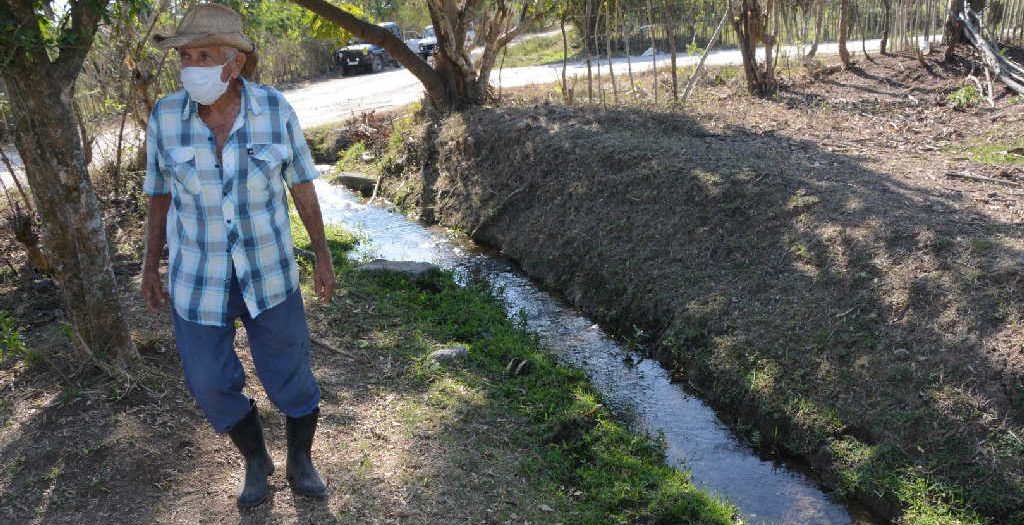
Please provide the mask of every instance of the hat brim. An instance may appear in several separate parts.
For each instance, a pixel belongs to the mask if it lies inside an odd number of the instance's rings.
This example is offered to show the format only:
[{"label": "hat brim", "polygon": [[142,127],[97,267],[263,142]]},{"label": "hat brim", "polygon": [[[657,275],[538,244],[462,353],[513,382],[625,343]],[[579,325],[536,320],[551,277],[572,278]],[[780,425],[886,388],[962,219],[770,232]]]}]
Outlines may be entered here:
[{"label": "hat brim", "polygon": [[249,54],[254,48],[252,42],[244,35],[240,33],[220,33],[206,34],[184,33],[172,35],[155,35],[153,39],[157,47],[163,49],[215,46],[229,46]]}]

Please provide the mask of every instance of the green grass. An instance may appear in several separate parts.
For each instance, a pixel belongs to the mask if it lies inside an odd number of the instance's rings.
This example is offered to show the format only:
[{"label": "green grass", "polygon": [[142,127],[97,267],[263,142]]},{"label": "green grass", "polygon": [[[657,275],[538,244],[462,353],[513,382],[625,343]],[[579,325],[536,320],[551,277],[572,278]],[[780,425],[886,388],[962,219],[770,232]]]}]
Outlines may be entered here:
[{"label": "green grass", "polygon": [[[1005,143],[990,143],[974,145],[967,148],[967,152],[970,159],[976,162],[992,165],[1024,165],[1024,138],[1018,138],[1015,142]],[[1019,153],[1011,153],[1011,150],[1017,151]]]},{"label": "green grass", "polygon": [[[559,365],[523,325],[507,319],[502,306],[482,282],[459,287],[449,272],[437,272],[416,280],[395,273],[357,273],[346,255],[357,242],[354,236],[336,227],[328,227],[327,235],[341,286],[352,296],[364,297],[383,318],[398,318],[410,344],[403,344],[409,378],[427,387],[429,403],[443,407],[484,404],[509,408],[530,424],[522,430],[533,450],[522,451],[520,468],[528,483],[551,495],[566,511],[565,524],[681,523],[706,524],[732,524],[737,510],[730,504],[696,489],[687,474],[665,465],[663,445],[647,437],[634,435],[610,415],[582,373]],[[427,357],[432,341],[465,345],[469,350],[468,360],[460,366],[441,365]],[[508,362],[514,359],[530,361],[530,373],[512,378],[505,372]],[[308,238],[293,218],[293,233],[297,247],[308,247]],[[304,272],[310,271],[310,261],[300,261]]]},{"label": "green grass", "polygon": [[362,156],[367,150],[365,146],[362,142],[358,142],[343,151],[335,165],[336,171],[360,172],[365,173],[372,165],[363,161]]},{"label": "green grass", "polygon": [[961,110],[975,106],[984,100],[984,97],[977,87],[973,85],[967,85],[950,94],[947,98],[953,105],[953,109]]},{"label": "green grass", "polygon": [[18,329],[14,316],[5,310],[0,310],[0,361],[4,361],[10,358],[18,358],[24,361],[27,366],[34,366],[41,363],[42,359],[42,355],[37,351],[30,348],[25,344],[24,338]]},{"label": "green grass", "polygon": [[[531,38],[507,47],[507,52],[503,58],[499,55],[497,64],[506,67],[517,67],[546,64],[550,64],[562,61],[564,56],[562,35],[559,33],[554,35]],[[581,49],[581,44],[573,29],[566,28],[569,46],[569,60],[574,60]]]}]

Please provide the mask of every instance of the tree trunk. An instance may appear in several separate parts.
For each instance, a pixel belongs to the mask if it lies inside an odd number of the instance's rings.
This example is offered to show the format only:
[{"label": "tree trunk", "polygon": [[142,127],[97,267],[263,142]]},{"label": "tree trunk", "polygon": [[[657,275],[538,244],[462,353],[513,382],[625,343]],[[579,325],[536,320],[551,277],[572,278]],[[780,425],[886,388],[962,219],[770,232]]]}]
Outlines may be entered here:
[{"label": "tree trunk", "polygon": [[654,102],[656,105],[658,101],[658,76],[656,60],[657,56],[656,41],[654,31],[654,20],[651,0],[647,0],[647,8],[649,27],[650,42],[652,53],[652,73],[653,77],[652,86]]},{"label": "tree trunk", "polygon": [[812,60],[815,56],[822,37],[824,17],[824,0],[818,0],[816,3],[816,10],[815,31],[814,40],[810,49],[805,58],[807,60]]},{"label": "tree trunk", "polygon": [[882,32],[880,44],[880,54],[884,55],[887,54],[887,49],[890,32],[891,20],[892,0],[882,0],[883,8]]},{"label": "tree trunk", "polygon": [[730,17],[732,9],[732,0],[727,3],[726,9],[713,34],[702,54],[698,63],[695,68],[693,73],[687,83],[683,96],[683,103],[686,102],[700,75],[707,57],[717,42],[727,19]]},{"label": "tree trunk", "polygon": [[737,4],[735,15],[732,19],[733,27],[738,39],[739,46],[743,60],[744,71],[749,91],[754,94],[763,94],[772,92],[777,88],[771,69],[763,69],[758,65],[756,56],[757,44],[764,36],[765,16],[762,12],[757,0],[740,0]]},{"label": "tree trunk", "polygon": [[3,71],[17,127],[15,143],[22,158],[43,225],[44,241],[72,328],[75,348],[86,358],[122,361],[138,356],[121,306],[97,199],[87,173],[77,120],[71,103],[76,69],[68,76],[63,68],[56,68],[42,55],[31,61],[20,58]]},{"label": "tree trunk", "polygon": [[613,64],[612,41],[612,33],[614,17],[611,11],[611,2],[616,0],[606,0],[606,56],[608,59],[609,73],[612,89],[613,104],[618,104],[618,91]]},{"label": "tree trunk", "polygon": [[3,46],[16,45],[16,49],[2,49],[9,58],[2,71],[16,124],[15,143],[22,158],[42,223],[44,240],[72,329],[72,343],[81,356],[100,364],[112,361],[119,365],[138,355],[122,310],[97,199],[86,169],[85,154],[73,103],[74,85],[103,14],[103,5],[83,0],[68,2],[68,22],[61,27],[61,40],[69,43],[57,49],[56,59],[51,60],[40,31],[34,2],[26,0],[0,2],[0,18],[14,22],[22,31],[16,44],[6,40]]},{"label": "tree trunk", "polygon": [[839,55],[844,69],[850,68],[850,54],[847,48],[848,31],[849,21],[849,11],[848,0],[840,0],[839,26],[838,35],[838,41]]},{"label": "tree trunk", "polygon": [[944,36],[943,40],[946,46],[944,60],[948,62],[952,61],[955,52],[955,48],[962,40],[961,23],[959,19],[959,15],[963,10],[963,0],[949,0],[948,5]]},{"label": "tree trunk", "polygon": [[665,2],[664,7],[664,16],[666,20],[666,25],[669,41],[670,63],[673,101],[678,101],[679,97],[678,83],[677,60],[676,28],[675,15],[670,2]]},{"label": "tree trunk", "polygon": [[568,105],[572,105],[574,101],[574,88],[569,86],[567,82],[567,74],[568,52],[569,47],[565,25],[565,17],[560,18],[560,24],[563,46],[563,56],[561,76],[561,85],[563,98],[563,102]]}]

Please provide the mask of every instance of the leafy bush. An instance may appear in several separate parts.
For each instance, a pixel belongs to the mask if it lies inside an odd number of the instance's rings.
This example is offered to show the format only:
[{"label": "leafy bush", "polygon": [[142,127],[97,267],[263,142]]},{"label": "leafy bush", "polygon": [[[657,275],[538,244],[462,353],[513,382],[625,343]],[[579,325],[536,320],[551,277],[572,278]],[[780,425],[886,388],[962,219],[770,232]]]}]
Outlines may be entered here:
[{"label": "leafy bush", "polygon": [[953,104],[953,109],[961,110],[975,106],[983,100],[983,96],[976,86],[972,85],[967,85],[952,93],[947,97]]}]

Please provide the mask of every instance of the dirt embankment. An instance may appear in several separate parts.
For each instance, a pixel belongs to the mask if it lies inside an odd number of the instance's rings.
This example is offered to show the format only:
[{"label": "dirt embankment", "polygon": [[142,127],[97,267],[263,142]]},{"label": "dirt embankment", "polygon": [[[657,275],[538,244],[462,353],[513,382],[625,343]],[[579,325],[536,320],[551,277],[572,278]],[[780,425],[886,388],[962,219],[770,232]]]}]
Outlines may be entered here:
[{"label": "dirt embankment", "polygon": [[[1024,173],[1018,163],[976,163],[999,137],[1020,137],[1024,105],[1004,98],[996,109],[952,110],[946,96],[961,85],[963,72],[935,69],[930,75],[906,58],[888,58],[817,82],[795,81],[772,100],[753,99],[725,87],[704,90],[689,113],[573,108],[544,104],[481,109],[448,118],[437,132],[437,171],[427,181],[437,221],[466,231],[518,260],[526,272],[627,337],[638,337],[755,443],[809,459],[829,486],[888,515],[913,522],[936,516],[983,522],[975,511],[999,523],[1024,523],[1024,209],[1021,198]],[[424,181],[414,175],[384,181],[383,190],[410,205],[423,191]],[[998,178],[1007,185],[947,177],[947,172]]]}]

